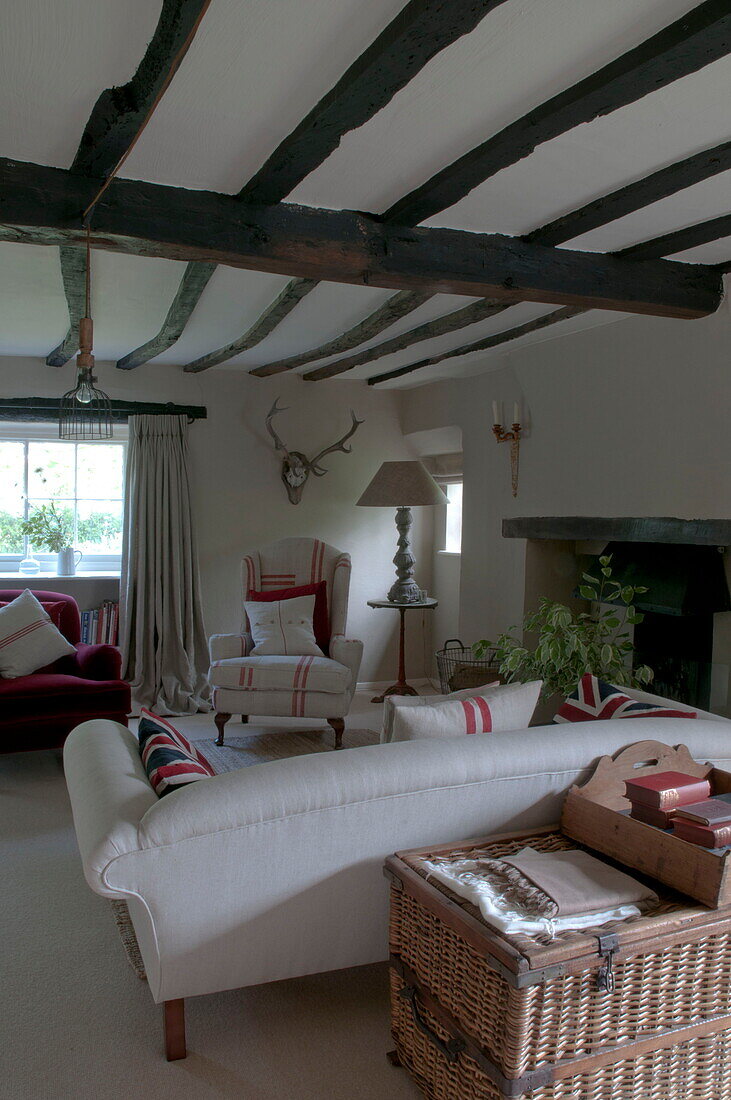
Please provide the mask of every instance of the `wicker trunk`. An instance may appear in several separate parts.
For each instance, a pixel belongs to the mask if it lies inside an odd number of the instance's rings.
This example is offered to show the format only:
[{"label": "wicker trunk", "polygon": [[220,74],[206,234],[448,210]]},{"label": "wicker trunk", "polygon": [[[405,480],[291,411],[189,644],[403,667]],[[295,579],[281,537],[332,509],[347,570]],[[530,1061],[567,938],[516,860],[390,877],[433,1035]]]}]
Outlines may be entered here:
[{"label": "wicker trunk", "polygon": [[441,885],[425,879],[424,858],[501,858],[527,845],[547,851],[580,847],[557,831],[534,832],[400,854],[386,861],[392,884],[390,933],[392,1030],[397,1058],[431,1100],[492,1100],[526,1096],[536,1100],[731,1100],[731,909],[708,910],[666,890],[652,913],[597,928],[559,934],[556,938],[502,935],[485,924],[476,908]]}]

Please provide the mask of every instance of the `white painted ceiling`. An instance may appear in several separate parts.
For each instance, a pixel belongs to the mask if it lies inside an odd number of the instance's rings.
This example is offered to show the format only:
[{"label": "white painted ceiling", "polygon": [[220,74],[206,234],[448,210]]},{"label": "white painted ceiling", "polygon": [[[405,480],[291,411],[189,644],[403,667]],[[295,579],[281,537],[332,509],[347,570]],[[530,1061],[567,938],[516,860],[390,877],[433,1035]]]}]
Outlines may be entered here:
[{"label": "white painted ceiling", "polygon": [[[365,126],[345,136],[339,148],[291,194],[291,200],[314,205],[380,211],[523,113],[592,72],[696,6],[692,0],[507,0],[471,32],[438,55]],[[237,192],[283,139],[404,5],[400,0],[214,0],[187,55],[121,174],[153,182]],[[613,113],[539,147],[531,156],[503,171],[426,224],[520,234],[655,169],[730,138],[731,59],[727,58]],[[68,167],[93,104],[103,89],[130,79],[158,22],[160,0],[0,0],[2,35],[0,42],[0,156]],[[96,357],[115,360],[154,336],[165,318],[185,264],[95,251],[93,262],[93,307]],[[43,357],[63,339],[68,323],[57,249],[0,243],[0,354]],[[285,277],[218,267],[181,338],[170,350],[139,370],[142,377],[159,362],[182,365],[240,337],[287,283]],[[393,292],[322,282],[263,343],[217,369],[242,370],[318,346],[363,319]],[[605,252],[729,212],[730,173],[724,173],[571,242],[571,246]],[[524,303],[467,329],[416,345],[341,376],[362,379],[448,350],[547,313],[555,307]],[[388,384],[404,387],[492,368],[501,348],[464,356]],[[471,299],[439,295],[380,335],[372,344],[468,303]],[[524,340],[548,339],[572,330],[622,320],[623,314],[591,311]],[[691,261],[716,262],[731,259],[731,239],[675,257]]]}]

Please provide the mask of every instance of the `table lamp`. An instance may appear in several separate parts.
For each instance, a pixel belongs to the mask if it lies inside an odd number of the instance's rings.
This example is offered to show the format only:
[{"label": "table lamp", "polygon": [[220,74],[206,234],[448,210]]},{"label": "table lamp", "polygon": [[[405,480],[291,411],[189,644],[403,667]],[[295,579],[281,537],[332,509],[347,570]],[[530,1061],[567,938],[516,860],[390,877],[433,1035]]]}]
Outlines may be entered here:
[{"label": "table lamp", "polygon": [[409,534],[412,523],[411,507],[443,505],[447,503],[446,495],[420,461],[392,461],[383,463],[358,501],[356,506],[381,507],[396,507],[395,523],[399,534],[397,551],[393,561],[396,568],[397,579],[388,593],[388,600],[393,603],[404,604],[421,602],[420,590],[413,577],[415,560],[410,548]]}]

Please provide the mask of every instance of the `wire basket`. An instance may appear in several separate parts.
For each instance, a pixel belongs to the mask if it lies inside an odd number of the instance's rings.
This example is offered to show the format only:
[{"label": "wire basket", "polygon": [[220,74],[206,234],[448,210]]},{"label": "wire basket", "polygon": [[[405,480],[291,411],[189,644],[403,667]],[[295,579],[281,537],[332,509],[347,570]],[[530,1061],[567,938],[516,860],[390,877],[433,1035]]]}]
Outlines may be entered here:
[{"label": "wire basket", "polygon": [[467,647],[458,639],[449,639],[444,644],[444,648],[436,652],[436,657],[442,694],[448,694],[455,691],[479,687],[489,682],[502,682],[503,678],[498,671],[499,665],[495,658],[495,649],[488,650],[484,657],[476,659],[471,648]]}]

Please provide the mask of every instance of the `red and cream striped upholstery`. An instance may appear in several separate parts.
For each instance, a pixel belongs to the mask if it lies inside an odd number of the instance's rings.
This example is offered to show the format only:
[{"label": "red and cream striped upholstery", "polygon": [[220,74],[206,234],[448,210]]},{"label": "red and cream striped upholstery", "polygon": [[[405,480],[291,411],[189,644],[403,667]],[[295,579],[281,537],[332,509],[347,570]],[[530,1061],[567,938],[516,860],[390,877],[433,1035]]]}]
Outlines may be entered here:
[{"label": "red and cream striped upholstery", "polygon": [[320,540],[308,538],[285,538],[244,556],[242,563],[241,586],[241,607],[254,591],[272,591],[326,581],[330,630],[329,657],[249,657],[253,646],[245,611],[241,635],[214,635],[210,640],[211,667],[209,674],[214,710],[225,713],[329,718],[346,716],[355,690],[362,653],[362,642],[345,639],[351,569],[350,555]]},{"label": "red and cream striped upholstery", "polygon": [[[245,556],[242,562],[242,603],[249,599],[252,591],[269,591],[316,583],[325,579],[331,634],[344,633],[347,617],[351,564],[350,556],[319,540],[307,538],[286,538]],[[243,633],[248,633],[249,625],[244,613]]]}]

